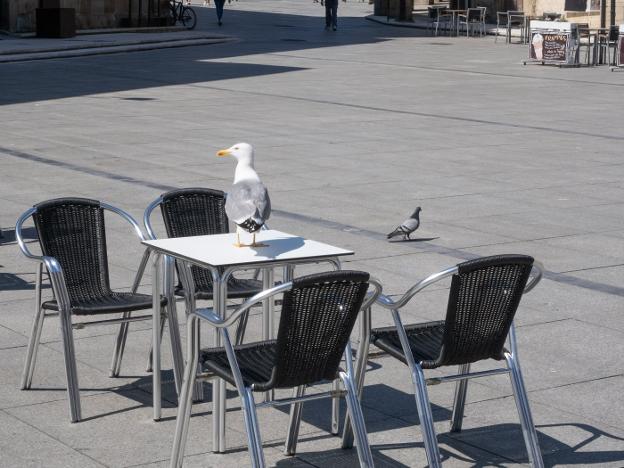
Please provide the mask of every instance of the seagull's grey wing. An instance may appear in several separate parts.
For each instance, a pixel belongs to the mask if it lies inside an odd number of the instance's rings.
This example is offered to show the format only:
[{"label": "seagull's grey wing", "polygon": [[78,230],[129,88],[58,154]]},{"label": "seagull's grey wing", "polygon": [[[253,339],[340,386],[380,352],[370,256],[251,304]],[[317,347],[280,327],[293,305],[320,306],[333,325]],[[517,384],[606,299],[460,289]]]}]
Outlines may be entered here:
[{"label": "seagull's grey wing", "polygon": [[419,226],[419,221],[418,219],[408,218],[408,219],[404,221],[401,225],[402,228],[406,231],[411,233],[412,232],[416,230]]},{"label": "seagull's grey wing", "polygon": [[262,208],[261,210],[259,206],[259,211],[260,215],[262,218],[263,222],[265,222],[270,218],[271,212],[271,203],[270,198],[268,192],[268,190],[263,185],[264,189],[264,195],[262,203],[261,204]]},{"label": "seagull's grey wing", "polygon": [[261,182],[245,182],[247,181],[234,184],[228,193],[225,206],[226,213],[231,220],[238,224],[252,218],[261,225],[267,219],[271,209],[267,190]]}]

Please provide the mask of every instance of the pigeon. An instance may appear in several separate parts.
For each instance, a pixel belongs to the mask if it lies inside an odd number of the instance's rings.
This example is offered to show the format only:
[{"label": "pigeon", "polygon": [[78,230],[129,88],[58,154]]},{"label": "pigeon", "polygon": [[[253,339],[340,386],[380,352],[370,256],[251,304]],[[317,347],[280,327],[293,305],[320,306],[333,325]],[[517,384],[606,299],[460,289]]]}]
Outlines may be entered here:
[{"label": "pigeon", "polygon": [[[225,210],[227,215],[237,226],[237,247],[265,247],[265,244],[256,243],[255,235],[264,225],[271,215],[271,205],[268,191],[260,179],[254,168],[254,151],[252,145],[245,143],[237,143],[231,147],[217,152],[217,157],[232,156],[238,160],[235,172],[233,184],[226,197]],[[240,235],[241,231],[253,234],[252,244],[245,245],[240,243]]]},{"label": "pigeon", "polygon": [[421,207],[417,207],[413,213],[409,218],[404,221],[393,231],[387,235],[387,239],[390,239],[396,236],[402,235],[404,240],[410,239],[410,234],[417,230],[420,224],[420,218],[419,220],[420,212],[422,211]]}]

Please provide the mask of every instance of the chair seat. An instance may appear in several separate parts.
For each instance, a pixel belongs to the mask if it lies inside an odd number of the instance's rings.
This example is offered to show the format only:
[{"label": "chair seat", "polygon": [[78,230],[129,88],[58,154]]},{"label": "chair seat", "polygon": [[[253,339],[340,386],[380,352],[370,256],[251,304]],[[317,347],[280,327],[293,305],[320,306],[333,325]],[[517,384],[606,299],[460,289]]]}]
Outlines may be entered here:
[{"label": "chair seat", "polygon": [[[445,321],[436,321],[418,324],[408,325],[404,327],[408,338],[410,349],[417,363],[436,361],[440,354],[442,346],[445,325]],[[379,348],[405,363],[407,363],[405,358],[396,327],[391,327],[377,328],[372,330],[371,335],[371,342]],[[423,365],[422,368],[431,368],[431,365]]]},{"label": "chair seat", "polygon": [[[235,352],[238,363],[245,386],[250,386],[255,383],[258,384],[264,384],[270,381],[274,367],[275,360],[277,351],[276,346],[276,340],[265,341],[240,345],[234,347]],[[234,378],[227,358],[226,349],[222,348],[212,348],[202,349],[200,353],[200,362],[205,370],[212,372],[225,380],[230,384],[235,385]]]},{"label": "chair seat", "polygon": [[[228,282],[227,298],[234,299],[248,298],[262,291],[263,291],[262,282],[261,280],[231,278]],[[213,300],[213,284],[203,284],[201,285],[196,285],[196,299],[205,300]],[[184,293],[182,286],[177,286],[175,292],[175,294],[183,297]]]},{"label": "chair seat", "polygon": [[[150,309],[152,308],[152,296],[138,293],[124,293],[114,292],[108,295],[91,299],[79,301],[75,301],[71,308],[72,314],[79,315],[88,315],[127,312]],[[42,303],[43,309],[58,311],[58,305],[56,300],[52,300]],[[160,305],[165,306],[167,302],[166,298],[162,297]]]}]

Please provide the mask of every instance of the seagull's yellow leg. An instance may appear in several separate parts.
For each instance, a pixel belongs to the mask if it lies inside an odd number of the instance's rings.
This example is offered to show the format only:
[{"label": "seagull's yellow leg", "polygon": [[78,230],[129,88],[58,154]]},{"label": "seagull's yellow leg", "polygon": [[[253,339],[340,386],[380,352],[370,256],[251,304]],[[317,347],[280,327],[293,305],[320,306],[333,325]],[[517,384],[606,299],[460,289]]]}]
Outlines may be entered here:
[{"label": "seagull's yellow leg", "polygon": [[257,243],[256,240],[256,234],[254,231],[253,235],[252,244],[248,245],[251,247],[268,247],[268,244],[261,243]]},{"label": "seagull's yellow leg", "polygon": [[237,240],[234,246],[240,248],[246,246],[243,244],[241,244],[240,239],[240,234],[238,230],[238,228],[236,232],[237,234]]}]

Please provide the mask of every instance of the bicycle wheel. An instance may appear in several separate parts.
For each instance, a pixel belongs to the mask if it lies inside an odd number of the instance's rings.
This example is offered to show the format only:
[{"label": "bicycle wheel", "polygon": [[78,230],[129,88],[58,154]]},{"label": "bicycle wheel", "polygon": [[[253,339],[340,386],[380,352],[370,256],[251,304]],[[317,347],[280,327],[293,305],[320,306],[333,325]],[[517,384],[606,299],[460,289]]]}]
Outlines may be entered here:
[{"label": "bicycle wheel", "polygon": [[195,28],[197,20],[196,13],[192,8],[188,7],[184,7],[181,14],[180,19],[183,25],[186,29],[191,30]]}]

